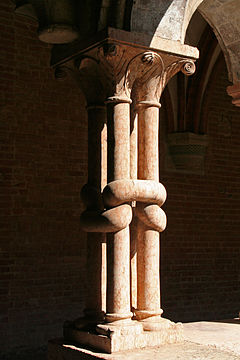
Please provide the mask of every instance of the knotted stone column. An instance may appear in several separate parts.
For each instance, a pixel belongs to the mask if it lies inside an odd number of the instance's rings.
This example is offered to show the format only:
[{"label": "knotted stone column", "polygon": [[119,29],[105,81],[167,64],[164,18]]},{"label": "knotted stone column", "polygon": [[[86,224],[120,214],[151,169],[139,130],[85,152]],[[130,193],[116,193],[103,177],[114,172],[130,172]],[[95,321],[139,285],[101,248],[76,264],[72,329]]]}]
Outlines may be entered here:
[{"label": "knotted stone column", "polygon": [[[89,146],[89,173],[87,185],[83,187],[82,196],[86,209],[80,218],[82,229],[88,232],[88,261],[89,281],[87,318],[91,318],[96,325],[96,333],[88,323],[81,320],[76,321],[67,333],[71,340],[109,352],[159,345],[168,342],[175,342],[182,339],[181,327],[161,317],[160,296],[159,255],[159,233],[166,228],[166,216],[161,207],[166,199],[166,191],[163,185],[159,183],[159,100],[162,92],[169,79],[180,70],[189,75],[195,71],[193,61],[197,56],[197,52],[192,48],[160,39],[153,50],[147,48],[148,41],[144,44],[139,44],[139,38],[126,32],[109,29],[107,38],[101,39],[100,35],[96,44],[90,43],[86,49],[81,49],[74,54],[68,54],[69,62],[80,65],[78,81],[86,96],[88,108],[89,130],[88,140]],[[104,238],[107,233],[107,277],[106,314],[102,317],[103,304],[101,302],[103,297],[96,293],[101,291],[99,272],[101,272],[101,244]],[[103,104],[106,108],[107,118],[107,163],[100,171],[99,164],[105,151],[100,144],[100,132],[105,120]],[[130,250],[137,254],[137,272],[132,268],[132,277],[137,276],[131,287],[130,270]],[[134,218],[131,234],[133,242],[131,247],[129,226]],[[94,80],[97,76],[97,80],[89,86],[87,79]],[[135,286],[137,282],[137,300],[135,296]],[[132,256],[132,266],[136,258]]]}]

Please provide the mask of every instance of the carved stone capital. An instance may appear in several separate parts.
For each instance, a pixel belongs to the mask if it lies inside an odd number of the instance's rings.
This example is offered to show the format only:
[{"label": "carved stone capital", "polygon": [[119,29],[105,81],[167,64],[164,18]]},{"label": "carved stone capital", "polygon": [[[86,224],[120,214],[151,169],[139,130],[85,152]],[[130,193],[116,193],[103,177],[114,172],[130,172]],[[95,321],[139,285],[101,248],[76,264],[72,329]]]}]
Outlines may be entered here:
[{"label": "carved stone capital", "polygon": [[138,79],[137,86],[138,88],[137,93],[137,97],[140,101],[137,102],[140,104],[146,101],[151,102],[154,106],[158,106],[161,95],[165,87],[169,81],[177,72],[182,71],[186,76],[192,75],[195,71],[195,65],[193,61],[194,60],[179,58],[169,54],[152,52],[148,51],[150,52],[146,52],[142,58],[142,62],[146,64],[143,72],[142,70],[142,76]]},{"label": "carved stone capital", "polygon": [[235,84],[231,86],[229,86],[227,87],[227,91],[228,95],[229,95],[233,98],[232,103],[236,106],[240,107],[240,81]]},{"label": "carved stone capital", "polygon": [[[166,43],[170,47],[168,52],[164,41],[159,42],[154,49],[148,48],[144,42],[141,46],[139,39],[134,34],[119,30],[109,28],[105,37],[103,33],[96,37],[96,42],[91,38],[88,43],[80,44],[66,50],[64,55],[53,52],[52,66],[72,62],[75,74],[88,102],[92,103],[92,99],[96,102],[102,102],[108,99],[120,99],[128,101],[132,96],[132,90],[136,91],[135,101],[148,101],[158,103],[163,90],[170,79],[180,70],[187,75],[193,74],[195,70],[194,62],[197,57],[196,49],[184,46],[179,49],[176,43]],[[177,49],[176,53],[173,52]]]},{"label": "carved stone capital", "polygon": [[140,61],[139,65],[137,66],[138,72],[135,85],[136,95],[136,100],[137,105],[149,106],[153,106],[160,107],[159,101],[160,95],[162,91],[161,80],[163,76],[164,72],[164,61],[162,57],[159,53],[152,51],[145,52],[139,57]]}]

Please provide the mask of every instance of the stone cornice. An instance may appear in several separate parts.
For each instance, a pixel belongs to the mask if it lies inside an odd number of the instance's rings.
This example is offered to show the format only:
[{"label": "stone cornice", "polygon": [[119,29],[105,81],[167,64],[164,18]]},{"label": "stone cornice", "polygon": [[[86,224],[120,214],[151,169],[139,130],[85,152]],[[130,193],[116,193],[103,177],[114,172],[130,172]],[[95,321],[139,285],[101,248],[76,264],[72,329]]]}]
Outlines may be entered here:
[{"label": "stone cornice", "polygon": [[177,41],[169,40],[156,36],[154,38],[147,34],[125,31],[109,27],[84,40],[76,41],[70,44],[60,45],[55,45],[52,50],[51,65],[54,66],[58,65],[71,59],[77,57],[82,53],[90,50],[94,47],[101,44],[114,42],[116,44],[129,45],[133,47],[139,48],[145,51],[150,49],[154,51],[175,55],[181,57],[186,57],[195,61],[199,56],[199,52],[197,48],[186,45],[184,45]]}]

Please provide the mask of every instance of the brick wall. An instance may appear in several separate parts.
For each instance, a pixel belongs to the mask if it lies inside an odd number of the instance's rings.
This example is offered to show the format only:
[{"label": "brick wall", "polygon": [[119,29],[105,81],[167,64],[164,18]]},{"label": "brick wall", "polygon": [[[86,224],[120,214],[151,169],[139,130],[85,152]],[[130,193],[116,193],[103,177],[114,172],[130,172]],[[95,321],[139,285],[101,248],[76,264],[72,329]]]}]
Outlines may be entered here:
[{"label": "brick wall", "polygon": [[50,47],[40,42],[36,36],[37,24],[25,18],[15,15],[10,1],[3,1],[0,5],[0,181],[0,354],[11,350],[18,351],[25,348],[37,347],[46,343],[49,338],[61,335],[62,323],[68,318],[73,319],[80,315],[83,307],[85,271],[85,236],[79,228],[79,216],[82,210],[80,198],[80,189],[86,180],[87,170],[87,129],[84,100],[77,86],[69,80],[60,83],[54,79],[54,72],[49,68],[50,54]]},{"label": "brick wall", "polygon": [[165,316],[175,320],[184,321],[210,319],[220,319],[237,316],[240,309],[240,223],[239,218],[240,206],[240,109],[231,105],[231,99],[226,93],[226,88],[229,84],[227,78],[227,72],[223,56],[216,66],[215,73],[209,83],[202,110],[202,121],[206,123],[209,142],[205,159],[205,175],[191,175],[167,171],[162,168],[162,181],[168,190],[168,197],[165,208],[168,216],[168,227],[161,237],[162,255],[161,263],[162,269],[161,275],[162,303]]}]

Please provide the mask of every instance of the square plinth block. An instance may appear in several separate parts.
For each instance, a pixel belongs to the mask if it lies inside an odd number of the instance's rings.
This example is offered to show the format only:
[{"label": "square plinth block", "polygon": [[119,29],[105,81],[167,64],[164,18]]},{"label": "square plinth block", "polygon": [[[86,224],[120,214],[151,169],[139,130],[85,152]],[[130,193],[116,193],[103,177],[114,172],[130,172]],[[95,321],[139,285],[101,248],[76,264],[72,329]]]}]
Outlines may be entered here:
[{"label": "square plinth block", "polygon": [[48,352],[48,360],[69,360],[92,359],[119,359],[120,353],[141,349],[160,346],[164,344],[168,344],[181,342],[184,340],[183,333],[183,327],[181,323],[176,324],[169,321],[168,326],[164,326],[161,331],[140,331],[138,326],[132,328],[132,331],[122,331],[118,329],[117,331],[109,331],[109,334],[105,335],[69,328],[67,332],[67,340],[59,339],[49,341]]}]

